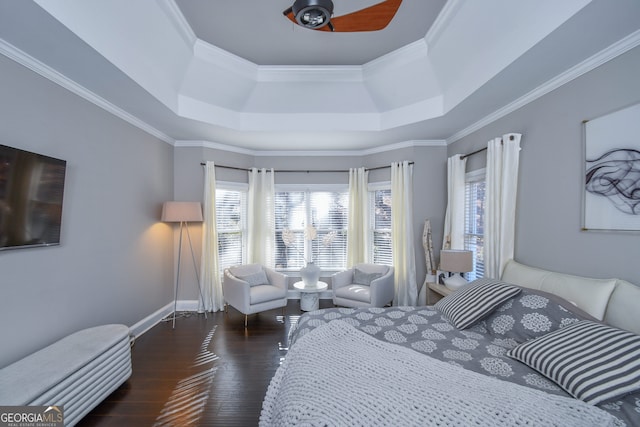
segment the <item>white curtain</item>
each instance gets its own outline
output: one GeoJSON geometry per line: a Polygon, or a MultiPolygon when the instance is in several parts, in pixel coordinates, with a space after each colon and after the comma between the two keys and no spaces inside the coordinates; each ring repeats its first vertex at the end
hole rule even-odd
{"type": "Polygon", "coordinates": [[[349,207],[347,231],[347,267],[349,268],[358,263],[367,262],[368,258],[367,248],[368,248],[368,189],[368,171],[364,168],[351,168],[349,171],[349,207]]]}
{"type": "Polygon", "coordinates": [[[204,309],[211,312],[216,311],[223,310],[224,306],[221,278],[219,277],[218,240],[216,225],[215,193],[216,189],[215,171],[214,162],[207,162],[205,166],[204,201],[204,217],[202,247],[201,273],[202,287],[205,307],[204,309]]]}
{"type": "Polygon", "coordinates": [[[401,163],[395,162],[391,166],[392,229],[392,241],[393,263],[395,270],[395,280],[396,292],[393,303],[395,306],[402,305],[416,305],[418,292],[416,278],[415,253],[414,244],[413,221],[413,166],[407,160],[401,163]]]}
{"type": "Polygon", "coordinates": [[[249,177],[247,227],[247,262],[261,264],[268,267],[275,267],[275,262],[274,256],[275,246],[275,202],[274,173],[273,169],[262,169],[252,168],[249,172],[249,177]]]}
{"type": "Polygon", "coordinates": [[[508,134],[489,141],[487,151],[485,210],[484,252],[485,256],[485,277],[499,278],[507,261],[514,256],[515,222],[517,187],[521,134],[508,134]]]}
{"type": "Polygon", "coordinates": [[[447,168],[447,206],[445,214],[445,219],[442,249],[464,249],[465,189],[466,158],[462,159],[460,154],[456,154],[448,159],[447,168]]]}

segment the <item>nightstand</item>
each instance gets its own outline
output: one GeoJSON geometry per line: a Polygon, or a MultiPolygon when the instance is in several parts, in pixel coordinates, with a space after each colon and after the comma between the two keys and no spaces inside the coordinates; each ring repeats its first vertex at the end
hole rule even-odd
{"type": "MultiPolygon", "coordinates": [[[[454,291],[450,289],[443,285],[433,282],[429,282],[427,283],[429,290],[443,297],[448,295],[454,291]]],[[[427,292],[427,305],[431,305],[438,301],[431,302],[430,299],[430,292],[427,292]]]]}

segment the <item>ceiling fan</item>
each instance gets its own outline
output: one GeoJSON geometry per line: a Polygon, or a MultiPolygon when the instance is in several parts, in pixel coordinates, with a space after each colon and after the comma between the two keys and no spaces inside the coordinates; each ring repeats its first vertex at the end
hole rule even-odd
{"type": "Polygon", "coordinates": [[[304,27],[315,30],[337,32],[354,32],[377,31],[386,27],[391,22],[403,0],[390,0],[380,1],[368,7],[334,17],[334,5],[332,0],[295,0],[292,6],[283,11],[284,15],[293,22],[304,27]]]}

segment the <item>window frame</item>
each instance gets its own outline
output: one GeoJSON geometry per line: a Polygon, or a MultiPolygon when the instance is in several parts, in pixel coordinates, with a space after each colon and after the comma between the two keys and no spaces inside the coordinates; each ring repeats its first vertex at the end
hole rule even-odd
{"type": "MultiPolygon", "coordinates": [[[[274,193],[295,192],[300,192],[305,193],[305,227],[310,224],[312,213],[312,206],[310,194],[316,192],[346,193],[348,196],[349,188],[348,184],[275,184],[274,193]]],[[[308,259],[313,250],[313,241],[303,239],[303,258],[308,259]]],[[[347,256],[345,247],[344,262],[342,266],[325,267],[321,267],[323,272],[329,273],[341,271],[346,268],[346,260],[347,256]]],[[[278,267],[276,264],[276,270],[284,272],[298,272],[304,265],[297,267],[278,267]]],[[[304,228],[299,229],[290,229],[297,233],[304,232],[304,228]]],[[[282,229],[275,228],[276,240],[279,233],[282,229]]],[[[345,226],[343,232],[346,240],[347,227],[345,226]]]]}
{"type": "MultiPolygon", "coordinates": [[[[216,204],[218,200],[217,193],[218,190],[233,191],[244,193],[241,197],[240,216],[240,227],[239,231],[241,236],[241,260],[240,264],[245,264],[247,260],[247,227],[248,203],[247,199],[249,187],[247,183],[242,183],[226,181],[217,181],[215,190],[216,192],[216,204]]],[[[216,208],[216,230],[219,246],[220,236],[221,234],[237,232],[238,231],[229,229],[228,231],[221,230],[218,222],[217,207],[216,208]]],[[[219,267],[219,272],[222,278],[223,270],[231,265],[224,265],[221,261],[219,267]]],[[[220,254],[218,251],[219,261],[220,259],[220,254]]]]}
{"type": "MultiPolygon", "coordinates": [[[[486,167],[465,173],[465,211],[464,234],[464,249],[473,251],[473,270],[467,273],[467,279],[472,280],[479,278],[484,277],[484,262],[482,262],[481,275],[477,275],[479,274],[477,266],[478,266],[479,259],[483,259],[483,254],[479,254],[477,250],[473,250],[479,246],[475,243],[472,248],[470,243],[473,238],[476,242],[478,238],[482,240],[481,248],[484,249],[484,229],[482,234],[476,232],[474,233],[469,230],[469,222],[467,216],[470,209],[468,205],[469,199],[467,198],[468,188],[468,184],[485,183],[485,190],[486,188],[486,167]]],[[[482,202],[486,210],[486,192],[485,194],[485,200],[482,202]]]]}
{"type": "MultiPolygon", "coordinates": [[[[391,191],[391,181],[383,181],[379,182],[369,183],[367,187],[368,195],[368,222],[367,253],[368,261],[373,263],[377,261],[380,263],[380,261],[375,259],[375,237],[376,233],[388,233],[392,237],[392,229],[375,229],[375,195],[376,191],[387,190],[391,191]]],[[[393,265],[393,250],[392,246],[389,250],[389,259],[388,263],[381,263],[386,265],[393,265]]]]}

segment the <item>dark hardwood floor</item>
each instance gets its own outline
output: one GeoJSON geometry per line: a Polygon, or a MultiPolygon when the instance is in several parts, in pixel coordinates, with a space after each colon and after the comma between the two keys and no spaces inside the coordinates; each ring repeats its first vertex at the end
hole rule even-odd
{"type": "MultiPolygon", "coordinates": [[[[301,314],[299,300],[290,300],[283,316],[282,309],[271,310],[249,316],[248,329],[244,329],[244,315],[229,306],[229,312],[208,313],[208,320],[201,314],[190,313],[185,317],[177,317],[174,330],[170,321],[160,323],[137,339],[132,349],[133,373],[128,380],[82,420],[77,426],[121,427],[154,426],[254,426],[258,424],[262,401],[269,383],[287,350],[289,330],[301,314]]],[[[331,300],[321,300],[321,307],[333,307],[331,300]]]]}

